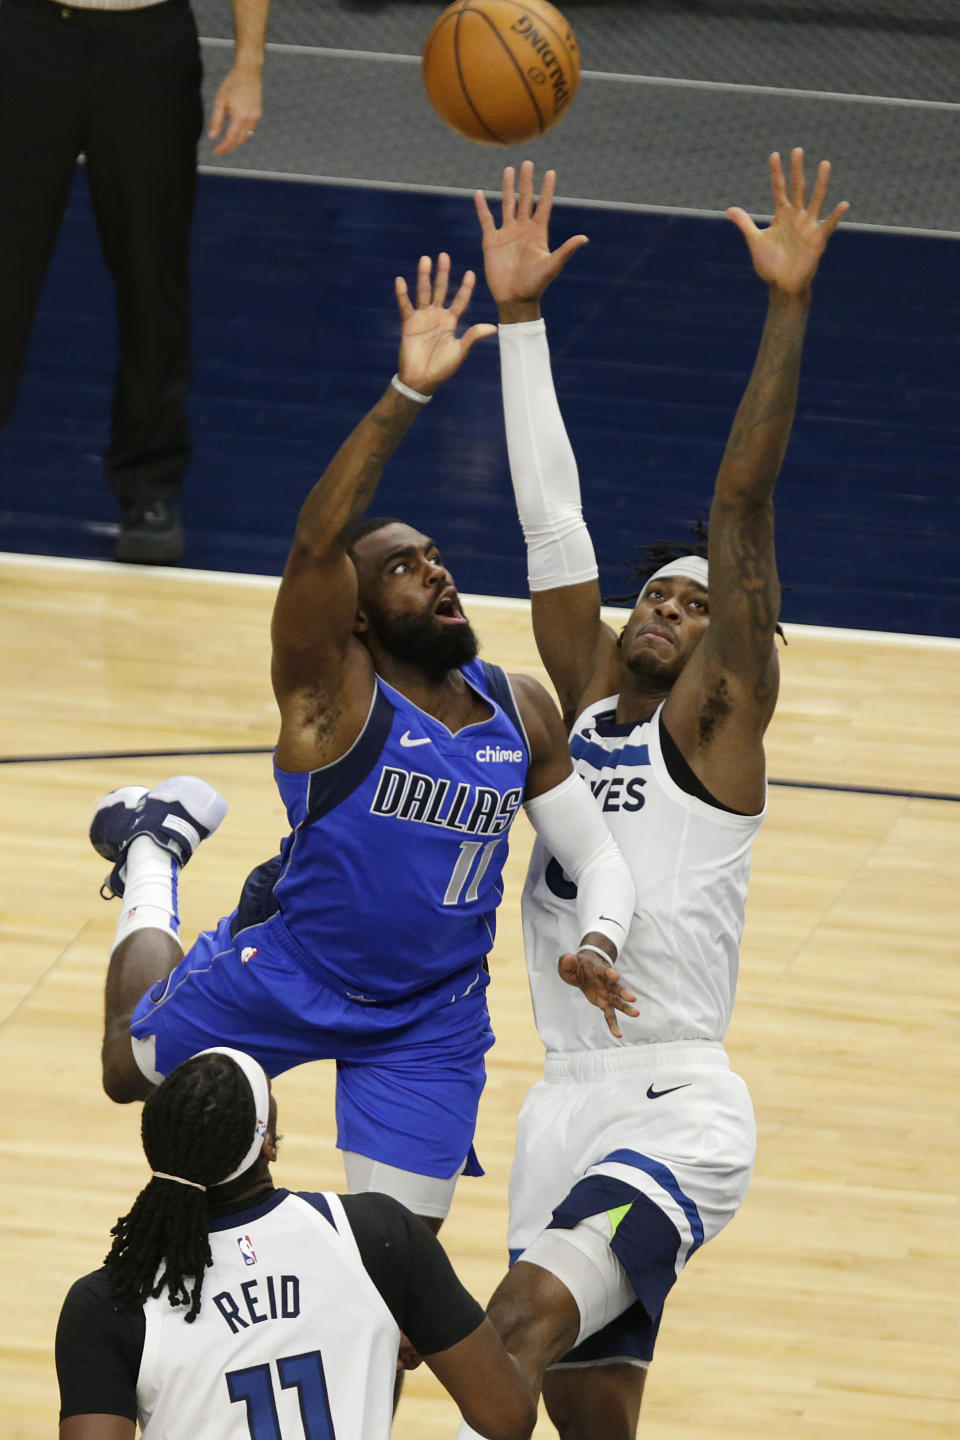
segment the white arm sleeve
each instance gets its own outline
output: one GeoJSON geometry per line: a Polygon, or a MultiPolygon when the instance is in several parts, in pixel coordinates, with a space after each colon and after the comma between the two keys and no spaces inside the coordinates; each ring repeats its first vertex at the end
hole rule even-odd
{"type": "Polygon", "coordinates": [[[562,419],[554,387],[544,320],[539,320],[499,326],[502,390],[509,463],[519,515],[527,547],[529,590],[548,590],[595,579],[599,574],[591,539],[583,521],[577,465],[562,419]]]}
{"type": "Polygon", "coordinates": [[[608,830],[599,807],[586,782],[575,772],[554,788],[526,802],[524,808],[532,824],[546,847],[577,887],[577,911],[581,938],[592,931],[600,932],[612,941],[618,952],[630,926],[635,904],[635,887],[630,870],[608,830]]]}

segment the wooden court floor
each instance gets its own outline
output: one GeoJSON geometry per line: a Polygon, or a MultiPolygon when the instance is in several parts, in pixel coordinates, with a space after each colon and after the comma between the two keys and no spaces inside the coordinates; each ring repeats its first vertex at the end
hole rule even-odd
{"type": "MultiPolygon", "coordinates": [[[[738,1006],[727,1044],[754,1097],[760,1137],[756,1175],[741,1216],[694,1260],[668,1303],[640,1429],[646,1440],[929,1440],[960,1436],[960,802],[956,715],[960,701],[960,643],[788,629],[781,706],[769,736],[770,776],[802,784],[772,788],[769,819],[756,847],[738,1006]]],[[[285,826],[266,754],[155,756],[154,751],[270,747],[276,724],[268,680],[268,624],[274,582],[0,556],[0,756],[27,762],[0,765],[0,1108],[1,1433],[8,1440],[49,1440],[58,1410],[50,1347],[61,1297],[72,1279],[101,1263],[111,1226],[146,1180],[135,1107],[115,1108],[99,1092],[98,1059],[102,979],[116,912],[96,895],[105,867],[85,839],[91,808],[108,787],[191,770],[206,776],[232,800],[231,815],[186,872],[181,896],[186,941],[232,907],[248,868],[274,851],[285,826]]],[[[515,1116],[540,1063],[520,950],[518,903],[529,832],[515,836],[490,991],[496,1033],[477,1141],[487,1178],[463,1181],[443,1238],[464,1280],[485,1300],[504,1267],[505,1198],[515,1116]]],[[[340,1187],[341,1169],[332,1139],[332,1065],[317,1063],[277,1081],[283,1145],[276,1178],[294,1188],[340,1187]]],[[[537,671],[526,613],[517,602],[468,605],[488,658],[537,671]]],[[[453,1440],[454,1408],[422,1369],[412,1376],[393,1432],[401,1440],[453,1440]]]]}

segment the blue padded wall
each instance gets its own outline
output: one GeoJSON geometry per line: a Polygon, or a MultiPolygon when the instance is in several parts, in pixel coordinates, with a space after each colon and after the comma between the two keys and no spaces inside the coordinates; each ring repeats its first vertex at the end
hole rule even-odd
{"type": "MultiPolygon", "coordinates": [[[[481,264],[476,222],[470,198],[202,174],[194,239],[194,460],[184,497],[189,566],[279,574],[300,501],[338,444],[394,372],[398,327],[391,288],[398,269],[411,276],[420,252],[450,249],[456,271],[481,264]]],[[[818,278],[795,431],[778,490],[778,547],[788,621],[960,636],[960,486],[960,296],[956,284],[956,240],[848,229],[837,234],[818,278]]],[[[738,232],[724,220],[558,205],[553,241],[582,228],[591,238],[545,300],[558,388],[581,469],[587,518],[595,538],[607,594],[626,588],[623,560],[635,542],[678,534],[708,506],[714,472],[755,352],[765,300],[738,232]]],[[[111,301],[81,172],[41,303],[18,408],[1,442],[0,548],[64,555],[110,556],[115,509],[98,468],[107,437],[113,343],[111,301]]],[[[523,553],[506,471],[495,342],[486,342],[424,414],[388,469],[375,509],[403,515],[436,536],[462,590],[505,595],[525,594],[523,553]]],[[[471,317],[496,318],[481,280],[471,317]]]]}

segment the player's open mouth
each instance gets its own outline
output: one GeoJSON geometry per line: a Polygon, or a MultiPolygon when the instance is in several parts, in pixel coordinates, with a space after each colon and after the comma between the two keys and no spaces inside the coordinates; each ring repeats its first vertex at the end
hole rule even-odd
{"type": "Polygon", "coordinates": [[[466,618],[461,610],[457,593],[453,587],[448,587],[441,594],[435,606],[434,613],[439,620],[446,624],[466,624],[466,618]]]}

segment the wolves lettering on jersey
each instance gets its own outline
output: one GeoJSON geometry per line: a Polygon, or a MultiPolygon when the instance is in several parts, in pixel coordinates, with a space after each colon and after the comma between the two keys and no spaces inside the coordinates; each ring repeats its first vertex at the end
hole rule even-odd
{"type": "Polygon", "coordinates": [[[348,753],[330,766],[305,774],[274,770],[293,830],[282,845],[280,874],[274,887],[279,923],[326,981],[347,997],[367,1003],[396,1002],[445,982],[444,999],[464,991],[459,978],[473,979],[493,941],[509,827],[522,802],[529,759],[526,735],[507,677],[496,667],[475,660],[460,672],[490,709],[490,716],[455,733],[379,679],[364,729],[348,753]]]}
{"type": "MultiPolygon", "coordinates": [[[[629,813],[639,811],[644,803],[643,788],[648,781],[643,775],[626,776],[612,773],[614,769],[629,766],[650,767],[649,746],[624,744],[609,750],[590,737],[596,732],[588,728],[583,734],[574,733],[570,739],[570,751],[576,771],[585,779],[602,810],[608,814],[621,811],[629,813]]],[[[573,900],[577,897],[577,888],[553,857],[547,857],[545,880],[550,889],[560,899],[573,900]]],[[[619,729],[633,732],[634,726],[616,727],[610,714],[600,716],[608,733],[619,729]]]]}
{"type": "Polygon", "coordinates": [[[617,724],[615,698],[589,706],[575,724],[569,743],[575,766],[596,795],[608,827],[631,868],[637,888],[637,911],[616,966],[637,998],[638,1018],[619,1017],[625,1041],[615,1042],[598,1011],[582,1005],[582,998],[556,976],[556,958],[577,945],[576,888],[537,839],[523,896],[524,937],[536,1022],[548,1051],[610,1048],[618,1044],[696,1039],[721,1040],[728,1025],[734,997],[752,841],[764,817],[729,813],[683,790],[669,775],[660,742],[660,712],[638,724],[617,724]]]}

